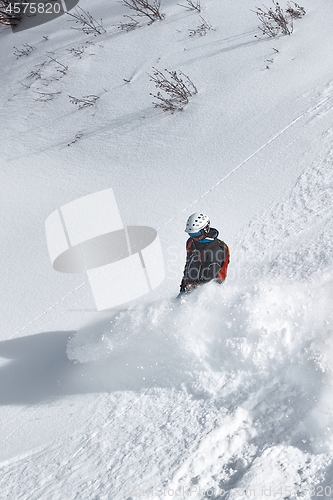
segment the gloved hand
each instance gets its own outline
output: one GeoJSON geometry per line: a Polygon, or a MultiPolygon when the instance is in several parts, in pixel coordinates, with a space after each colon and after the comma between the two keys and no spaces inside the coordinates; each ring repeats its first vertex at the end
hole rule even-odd
{"type": "Polygon", "coordinates": [[[180,289],[180,291],[178,295],[177,294],[177,299],[182,297],[183,295],[184,297],[185,291],[184,289],[180,289]]]}

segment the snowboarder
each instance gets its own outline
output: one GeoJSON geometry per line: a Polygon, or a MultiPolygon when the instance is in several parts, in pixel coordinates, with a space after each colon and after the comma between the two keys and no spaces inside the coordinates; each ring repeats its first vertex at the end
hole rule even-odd
{"type": "Polygon", "coordinates": [[[219,233],[217,229],[210,228],[210,221],[208,216],[201,213],[194,213],[188,218],[185,231],[190,235],[186,245],[187,256],[183,276],[180,287],[180,294],[191,292],[194,289],[199,285],[206,283],[212,280],[219,283],[223,283],[226,278],[229,261],[229,249],[227,245],[218,238],[219,233]]]}

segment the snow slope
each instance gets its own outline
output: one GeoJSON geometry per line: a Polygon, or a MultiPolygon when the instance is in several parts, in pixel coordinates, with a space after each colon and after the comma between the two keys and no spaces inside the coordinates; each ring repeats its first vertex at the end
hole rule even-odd
{"type": "Polygon", "coordinates": [[[0,361],[1,445],[1,498],[46,499],[231,498],[333,498],[332,369],[332,294],[333,290],[331,201],[332,187],[332,72],[330,68],[333,14],[328,0],[305,6],[307,16],[295,22],[294,35],[272,39],[261,37],[253,10],[257,2],[204,0],[202,16],[214,27],[204,36],[188,36],[200,21],[198,13],[184,9],[174,1],[162,2],[165,20],[127,32],[117,28],[127,11],[118,1],[97,0],[92,7],[84,0],[79,4],[103,22],[107,33],[94,37],[69,28],[66,16],[24,32],[0,31],[2,149],[0,162],[2,223],[1,272],[2,280],[0,361]],[[167,276],[162,286],[145,298],[114,311],[96,313],[85,275],[55,273],[50,264],[43,225],[49,214],[67,202],[112,186],[124,223],[157,227],[163,248],[167,276]],[[184,261],[184,223],[189,213],[204,210],[232,250],[229,278],[223,288],[210,284],[181,303],[175,301],[184,261]],[[169,115],[152,106],[153,83],[148,80],[153,68],[184,71],[199,89],[183,112],[169,115]],[[96,106],[78,110],[68,96],[98,95],[96,106]],[[14,50],[27,42],[35,49],[27,56],[15,57],[14,50]]]}

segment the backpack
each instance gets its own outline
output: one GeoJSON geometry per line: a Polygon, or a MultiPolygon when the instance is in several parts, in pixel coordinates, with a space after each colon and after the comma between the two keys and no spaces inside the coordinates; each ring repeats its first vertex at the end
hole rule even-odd
{"type": "Polygon", "coordinates": [[[189,239],[187,245],[187,259],[184,271],[184,279],[186,284],[196,284],[204,282],[208,282],[213,279],[223,283],[227,275],[227,269],[230,259],[230,254],[228,246],[221,239],[217,239],[205,244],[196,243],[193,239],[189,239]]]}

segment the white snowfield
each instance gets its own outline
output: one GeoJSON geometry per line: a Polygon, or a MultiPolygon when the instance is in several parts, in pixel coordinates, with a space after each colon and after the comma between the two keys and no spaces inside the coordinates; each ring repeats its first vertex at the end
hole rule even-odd
{"type": "Polygon", "coordinates": [[[333,228],[332,223],[333,165],[333,13],[331,0],[303,1],[306,15],[295,22],[293,35],[270,38],[261,34],[254,9],[262,3],[251,0],[201,0],[201,16],[212,25],[205,36],[189,36],[202,22],[197,11],[185,9],[175,0],[162,0],[161,9],[166,18],[150,25],[142,18],[132,32],[116,27],[134,13],[116,0],[81,0],[78,5],[102,22],[106,32],[96,36],[72,29],[67,15],[28,30],[14,33],[8,28],[0,27],[0,68],[2,141],[0,163],[1,242],[0,437],[0,499],[28,500],[249,499],[333,499],[333,228]],[[55,272],[51,265],[45,235],[45,220],[58,208],[84,196],[112,187],[124,224],[157,228],[163,251],[166,275],[163,284],[145,297],[111,311],[97,312],[86,275],[55,272]],[[187,216],[196,211],[207,213],[232,252],[228,278],[223,287],[210,283],[182,302],[175,301],[184,264],[187,216]],[[149,77],[155,69],[183,71],[199,90],[182,112],[171,114],[153,106],[151,93],[157,92],[149,77]],[[97,97],[93,105],[79,109],[69,98],[97,97]],[[27,56],[19,52],[26,43],[33,48],[27,56]]]}

